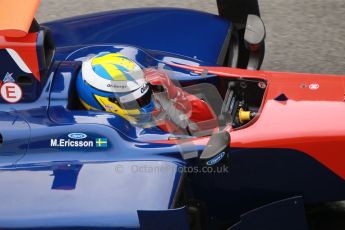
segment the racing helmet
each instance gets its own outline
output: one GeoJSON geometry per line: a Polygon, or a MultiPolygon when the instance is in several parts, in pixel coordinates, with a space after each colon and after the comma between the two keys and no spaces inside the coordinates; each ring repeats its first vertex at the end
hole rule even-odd
{"type": "Polygon", "coordinates": [[[119,53],[103,53],[85,61],[83,61],[81,70],[77,78],[76,86],[80,101],[87,110],[97,110],[109,112],[119,115],[131,122],[140,122],[140,116],[147,117],[154,109],[154,104],[151,98],[152,92],[148,83],[146,82],[143,71],[139,65],[133,61],[119,53]]]}

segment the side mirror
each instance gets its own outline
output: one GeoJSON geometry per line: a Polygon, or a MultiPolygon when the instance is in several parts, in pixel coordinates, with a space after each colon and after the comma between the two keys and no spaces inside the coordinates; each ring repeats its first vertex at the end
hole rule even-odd
{"type": "Polygon", "coordinates": [[[259,16],[249,14],[247,18],[246,28],[245,29],[244,40],[246,48],[250,52],[249,56],[249,60],[248,64],[247,69],[250,69],[255,70],[260,69],[263,59],[264,55],[264,49],[265,45],[264,43],[266,35],[266,30],[264,24],[262,20],[259,16]]]}
{"type": "Polygon", "coordinates": [[[206,147],[202,153],[200,157],[200,160],[203,165],[212,166],[217,164],[221,162],[225,159],[227,158],[227,154],[229,153],[230,149],[229,145],[230,141],[230,135],[228,132],[224,131],[222,132],[216,133],[211,136],[209,141],[206,147]]]}

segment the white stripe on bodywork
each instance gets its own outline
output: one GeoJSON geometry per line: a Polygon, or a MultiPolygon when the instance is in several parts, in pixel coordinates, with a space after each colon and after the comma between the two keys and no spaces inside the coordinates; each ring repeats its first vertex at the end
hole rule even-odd
{"type": "Polygon", "coordinates": [[[8,48],[6,50],[9,54],[11,57],[22,71],[28,73],[32,73],[28,66],[26,64],[15,50],[8,48]]]}

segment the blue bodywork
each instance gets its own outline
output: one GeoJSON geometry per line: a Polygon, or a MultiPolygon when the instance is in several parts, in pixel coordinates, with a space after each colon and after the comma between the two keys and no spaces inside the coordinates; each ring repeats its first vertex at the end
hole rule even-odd
{"type": "MultiPolygon", "coordinates": [[[[77,229],[82,228],[141,229],[147,230],[164,229],[202,229],[196,223],[203,223],[204,229],[251,229],[260,225],[266,230],[278,225],[282,229],[305,227],[303,199],[311,203],[323,200],[337,200],[345,190],[342,181],[318,162],[295,150],[267,149],[235,149],[213,162],[227,158],[226,164],[231,170],[227,173],[185,173],[185,166],[200,166],[196,158],[185,160],[181,152],[199,155],[206,146],[196,145],[181,146],[166,143],[174,135],[155,128],[134,127],[122,117],[100,111],[87,111],[81,107],[75,87],[75,81],[84,58],[104,52],[118,52],[134,60],[143,67],[154,67],[163,68],[171,78],[184,86],[208,83],[220,88],[222,83],[217,76],[206,74],[202,75],[175,67],[171,64],[183,64],[193,66],[205,66],[222,64],[232,26],[230,22],[214,15],[190,10],[161,8],[121,10],[60,20],[43,24],[50,31],[56,47],[51,66],[45,70],[40,82],[33,80],[32,87],[23,87],[24,99],[16,104],[7,104],[0,100],[0,177],[2,204],[0,208],[0,228],[40,228],[44,229],[69,227],[77,229]],[[323,197],[313,193],[325,184],[308,180],[310,175],[320,175],[330,188],[337,187],[338,191],[331,195],[325,192],[323,197]],[[284,224],[267,221],[274,213],[275,219],[284,224]],[[79,142],[85,143],[86,147],[75,147],[79,142]],[[303,192],[306,198],[295,197],[303,192]],[[298,214],[289,216],[290,211],[298,214]],[[207,204],[207,214],[203,209],[207,204]]],[[[3,64],[0,73],[8,71],[3,64]]],[[[38,39],[43,40],[40,33],[38,39]]],[[[4,62],[10,58],[5,56],[4,62]]]]}
{"type": "MultiPolygon", "coordinates": [[[[79,99],[73,97],[75,79],[80,67],[80,62],[64,61],[54,65],[39,99],[33,103],[25,103],[10,105],[5,103],[0,105],[2,115],[0,121],[3,141],[1,151],[0,160],[2,184],[7,184],[6,188],[2,189],[1,194],[7,197],[8,204],[4,204],[0,210],[0,222],[2,227],[58,227],[67,226],[102,227],[124,227],[139,228],[138,210],[168,210],[174,208],[173,202],[183,175],[182,171],[178,169],[186,164],[183,160],[178,146],[166,144],[153,144],[149,140],[167,140],[170,135],[157,128],[146,129],[132,126],[129,122],[119,116],[102,112],[69,109],[69,105],[79,99]],[[68,140],[71,133],[81,133],[87,136],[83,141],[92,141],[94,146],[87,148],[81,148],[52,146],[52,140],[68,140]],[[97,138],[107,139],[107,147],[96,147],[97,138]],[[153,173],[147,170],[159,170],[153,173]],[[20,206],[20,212],[14,212],[20,206]],[[13,212],[8,207],[13,207],[13,212]],[[24,194],[22,188],[26,189],[24,194]]],[[[202,147],[195,146],[189,151],[202,150],[202,147]]]]}
{"type": "MultiPolygon", "coordinates": [[[[75,108],[78,101],[75,88],[75,79],[81,67],[81,60],[87,56],[103,52],[122,52],[144,67],[159,66],[166,69],[169,63],[191,64],[195,65],[216,64],[231,26],[229,22],[216,16],[190,10],[157,8],[147,9],[122,10],[67,19],[44,24],[51,32],[56,48],[51,67],[42,78],[41,86],[30,88],[24,89],[24,101],[16,104],[0,104],[1,149],[0,160],[0,183],[5,184],[0,193],[6,200],[0,207],[0,228],[107,227],[119,229],[152,229],[152,221],[158,217],[165,219],[166,229],[177,223],[180,229],[187,229],[188,223],[185,207],[176,205],[184,173],[182,169],[186,164],[181,155],[180,146],[155,143],[151,140],[166,140],[172,135],[157,128],[143,128],[135,127],[121,117],[106,113],[75,108]],[[92,143],[88,148],[65,146],[60,145],[60,140],[81,141],[92,143]],[[81,134],[84,139],[74,140],[69,137],[73,134],[81,134]],[[41,91],[36,99],[31,98],[33,89],[41,91]],[[106,140],[106,145],[98,146],[98,139],[106,140]]],[[[217,83],[216,76],[207,76],[201,80],[199,75],[169,67],[170,76],[186,85],[201,82],[217,83]]],[[[200,152],[204,146],[190,146],[183,150],[200,152]]]]}
{"type": "Polygon", "coordinates": [[[172,53],[180,55],[216,65],[226,39],[228,34],[231,29],[231,23],[215,15],[191,10],[164,8],[149,8],[145,9],[141,9],[119,10],[106,13],[83,16],[42,24],[50,29],[57,47],[78,46],[84,47],[85,46],[99,44],[126,44],[156,51],[172,53]]]}

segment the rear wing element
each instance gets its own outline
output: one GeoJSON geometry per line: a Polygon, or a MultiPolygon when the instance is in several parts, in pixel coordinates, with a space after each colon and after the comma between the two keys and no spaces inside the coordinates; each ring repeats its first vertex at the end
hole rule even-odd
{"type": "Polygon", "coordinates": [[[0,36],[11,37],[22,37],[26,36],[29,32],[31,26],[34,19],[35,14],[41,0],[4,0],[0,2],[0,36]]]}

